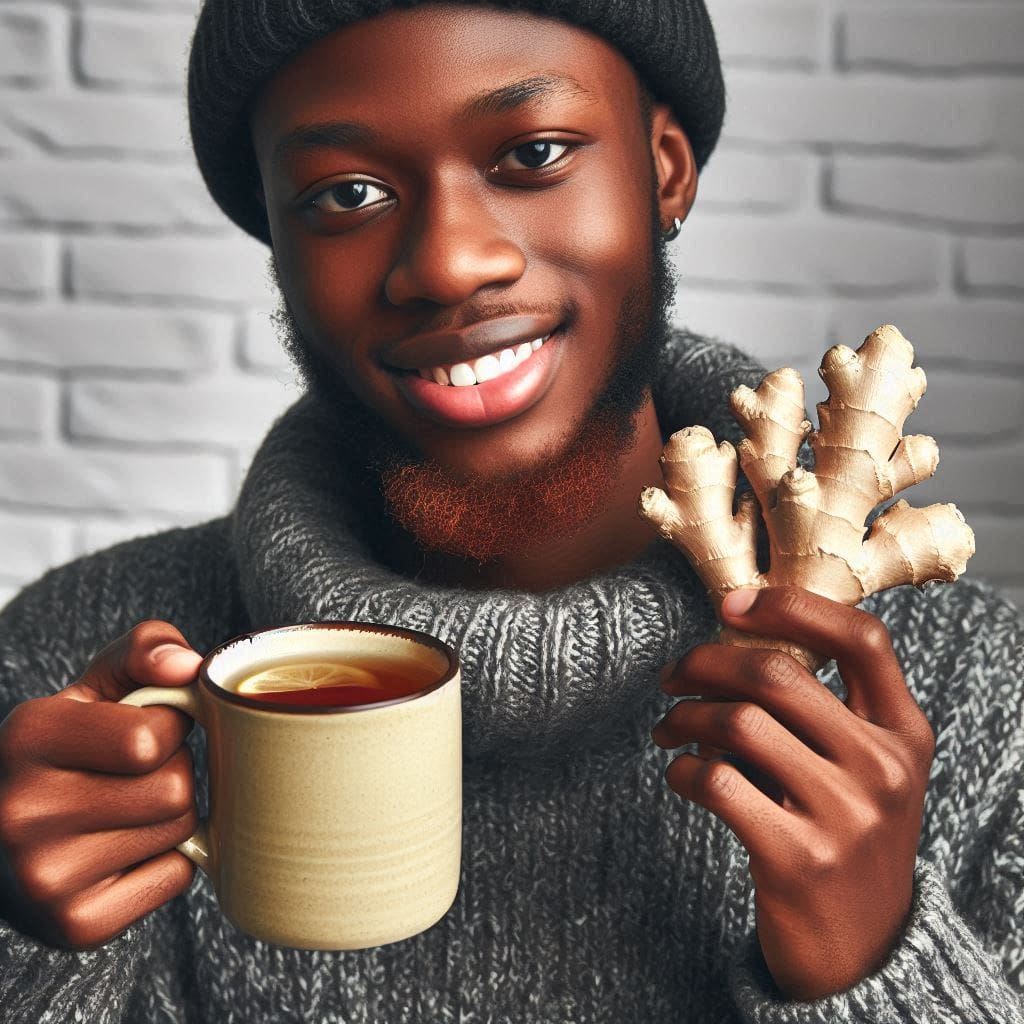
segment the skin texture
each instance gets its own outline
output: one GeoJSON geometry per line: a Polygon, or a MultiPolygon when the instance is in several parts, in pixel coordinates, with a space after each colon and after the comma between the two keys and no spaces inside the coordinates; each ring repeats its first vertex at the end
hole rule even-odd
{"type": "MultiPolygon", "coordinates": [[[[642,128],[635,75],[614,49],[583,31],[525,14],[470,8],[418,7],[342,29],[300,55],[269,83],[254,110],[252,125],[283,294],[300,351],[389,438],[406,465],[438,468],[449,482],[509,489],[549,474],[589,429],[606,396],[630,442],[616,458],[593,457],[605,499],[564,532],[555,531],[527,550],[502,551],[481,565],[466,553],[431,550],[399,522],[389,557],[439,580],[543,589],[628,561],[651,542],[653,529],[636,514],[637,496],[646,484],[660,485],[660,430],[638,360],[640,386],[614,397],[614,388],[638,342],[626,328],[630,309],[656,330],[661,303],[650,279],[657,249],[652,231],[687,215],[697,190],[690,145],[665,106],[653,104],[650,136],[642,128]],[[428,421],[403,399],[382,358],[401,339],[512,312],[548,312],[566,324],[559,367],[548,391],[520,416],[482,428],[455,428],[428,421]],[[472,120],[457,116],[468,100],[495,85],[542,75],[571,75],[582,87],[472,120]],[[274,163],[277,144],[301,124],[340,120],[365,122],[383,137],[375,145],[305,146],[274,163]],[[330,186],[357,178],[380,190],[367,210],[327,213],[307,204],[330,186]],[[509,155],[526,141],[577,142],[539,183],[509,155]]],[[[677,704],[654,729],[655,742],[669,749],[696,741],[699,754],[676,757],[665,774],[672,789],[722,818],[750,853],[760,947],[783,997],[808,999],[846,988],[876,969],[892,947],[906,918],[934,738],[905,684],[884,626],[869,614],[798,590],[763,591],[747,616],[723,611],[727,624],[794,640],[835,658],[850,695],[841,703],[787,655],[702,644],[665,673],[668,693],[703,698],[677,704]]],[[[102,649],[80,680],[57,695],[24,702],[0,726],[0,892],[5,917],[48,943],[79,949],[101,944],[190,885],[193,866],[174,849],[196,826],[191,766],[183,743],[190,725],[178,711],[113,704],[138,685],[187,685],[201,660],[173,624],[149,621],[102,649]]]]}

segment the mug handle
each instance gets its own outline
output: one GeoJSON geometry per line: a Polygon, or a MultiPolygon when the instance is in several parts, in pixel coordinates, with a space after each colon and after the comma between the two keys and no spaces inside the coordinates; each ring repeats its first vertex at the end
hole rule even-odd
{"type": "MultiPolygon", "coordinates": [[[[186,713],[199,724],[203,725],[198,697],[197,683],[193,683],[182,687],[145,687],[131,692],[118,703],[142,707],[157,705],[170,706],[186,713]]],[[[209,849],[208,822],[204,819],[192,836],[177,845],[176,849],[187,857],[209,876],[209,849]]]]}

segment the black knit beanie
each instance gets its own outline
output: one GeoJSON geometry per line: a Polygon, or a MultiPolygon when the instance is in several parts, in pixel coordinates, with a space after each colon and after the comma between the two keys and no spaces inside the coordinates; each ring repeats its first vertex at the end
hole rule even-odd
{"type": "MultiPolygon", "coordinates": [[[[199,167],[212,196],[227,216],[253,236],[270,245],[270,235],[264,209],[252,192],[259,179],[248,127],[249,105],[265,81],[302,49],[341,26],[399,7],[415,6],[413,0],[204,0],[193,40],[188,75],[189,111],[192,140],[199,167]]],[[[717,140],[724,115],[724,86],[714,33],[703,0],[493,0],[487,5],[522,10],[560,19],[593,31],[615,46],[628,59],[656,101],[669,104],[692,145],[698,169],[704,165],[717,140]]]]}

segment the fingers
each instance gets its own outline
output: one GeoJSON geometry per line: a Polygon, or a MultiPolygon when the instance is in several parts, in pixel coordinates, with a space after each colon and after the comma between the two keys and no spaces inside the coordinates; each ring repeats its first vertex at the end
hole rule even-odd
{"type": "Polygon", "coordinates": [[[173,850],[155,857],[129,870],[111,877],[59,905],[51,914],[58,944],[76,950],[90,949],[109,941],[129,926],[188,889],[194,874],[194,864],[183,855],[173,850]]]}
{"type": "Polygon", "coordinates": [[[53,767],[120,774],[140,774],[156,770],[181,746],[193,725],[187,716],[173,709],[162,707],[139,708],[100,701],[88,703],[57,695],[23,702],[11,712],[0,731],[0,764],[39,763],[53,767]]]}
{"type": "Polygon", "coordinates": [[[170,686],[185,685],[195,678],[203,657],[191,648],[179,630],[170,623],[160,620],[149,620],[139,624],[99,652],[87,668],[79,681],[62,691],[65,696],[84,701],[106,700],[117,702],[133,690],[145,685],[170,686]]]}
{"type": "MultiPolygon", "coordinates": [[[[652,737],[657,745],[668,749],[696,741],[735,755],[755,769],[748,780],[756,785],[762,780],[769,796],[775,792],[772,781],[781,786],[785,796],[800,811],[813,814],[829,791],[828,779],[834,774],[833,766],[802,743],[762,707],[748,702],[682,701],[670,710],[654,729],[652,737]]],[[[743,765],[734,765],[743,773],[743,765]]]]}
{"type": "Polygon", "coordinates": [[[192,808],[195,802],[192,759],[187,747],[181,747],[158,770],[139,776],[114,776],[91,772],[63,772],[60,785],[55,787],[53,773],[41,771],[28,774],[16,794],[6,794],[0,813],[0,832],[6,845],[15,846],[33,841],[42,842],[54,836],[63,836],[160,823],[182,816],[192,808]]]}
{"type": "Polygon", "coordinates": [[[908,690],[887,630],[878,618],[858,608],[850,607],[797,587],[782,587],[751,591],[733,591],[722,603],[722,620],[728,625],[744,631],[791,640],[813,650],[834,657],[849,696],[847,707],[863,718],[888,728],[900,729],[909,722],[918,720],[921,713],[908,690]],[[744,609],[752,593],[754,601],[744,609]]]}
{"type": "Polygon", "coordinates": [[[792,840],[786,838],[796,834],[797,819],[744,777],[738,768],[724,760],[705,760],[688,753],[675,758],[666,771],[665,777],[670,788],[681,796],[704,807],[723,821],[747,850],[752,860],[770,860],[792,840]]]}
{"type": "Polygon", "coordinates": [[[782,652],[711,644],[704,644],[692,649],[677,664],[663,686],[665,691],[675,696],[700,696],[718,700],[748,701],[761,706],[808,748],[822,757],[837,761],[842,751],[843,731],[847,726],[849,711],[840,700],[792,658],[782,652]]]}
{"type": "Polygon", "coordinates": [[[199,824],[194,808],[178,818],[156,825],[63,837],[52,842],[34,846],[29,853],[16,849],[8,851],[7,859],[25,898],[37,906],[53,908],[127,868],[173,849],[192,835],[199,824]]]}

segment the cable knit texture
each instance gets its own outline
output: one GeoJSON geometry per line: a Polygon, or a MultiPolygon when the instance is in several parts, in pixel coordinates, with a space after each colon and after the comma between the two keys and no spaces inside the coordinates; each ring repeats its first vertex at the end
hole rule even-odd
{"type": "MultiPolygon", "coordinates": [[[[428,630],[458,647],[463,661],[465,747],[463,872],[456,904],[438,925],[407,941],[359,952],[308,952],[270,945],[240,934],[221,914],[207,879],[98,950],[77,954],[48,949],[6,927],[0,928],[0,1019],[6,1024],[298,1021],[337,1024],[419,1024],[423,1022],[606,1022],[610,1024],[883,1024],[1023,1024],[1024,956],[1024,675],[1018,611],[981,583],[895,589],[864,602],[889,627],[910,688],[937,734],[910,917],[886,964],[850,989],[806,1004],[783,999],[773,985],[757,944],[746,850],[716,817],[670,792],[662,777],[671,755],[652,746],[649,728],[671,702],[657,689],[657,669],[714,633],[714,620],[700,584],[678,551],[660,539],[633,563],[545,594],[441,588],[392,572],[372,556],[368,528],[340,473],[333,420],[308,396],[278,420],[255,459],[232,517],[129,542],[54,570],[27,589],[0,614],[0,692],[7,704],[55,691],[78,677],[96,651],[143,618],[167,618],[202,652],[245,630],[306,619],[372,619],[428,630]]],[[[763,369],[730,346],[680,332],[665,352],[654,397],[664,431],[704,422],[719,436],[738,437],[727,411],[727,394],[739,383],[756,384],[763,369]]],[[[190,740],[201,777],[205,767],[204,739],[198,729],[190,740]]],[[[846,695],[833,666],[820,679],[838,696],[846,695]]]]}

